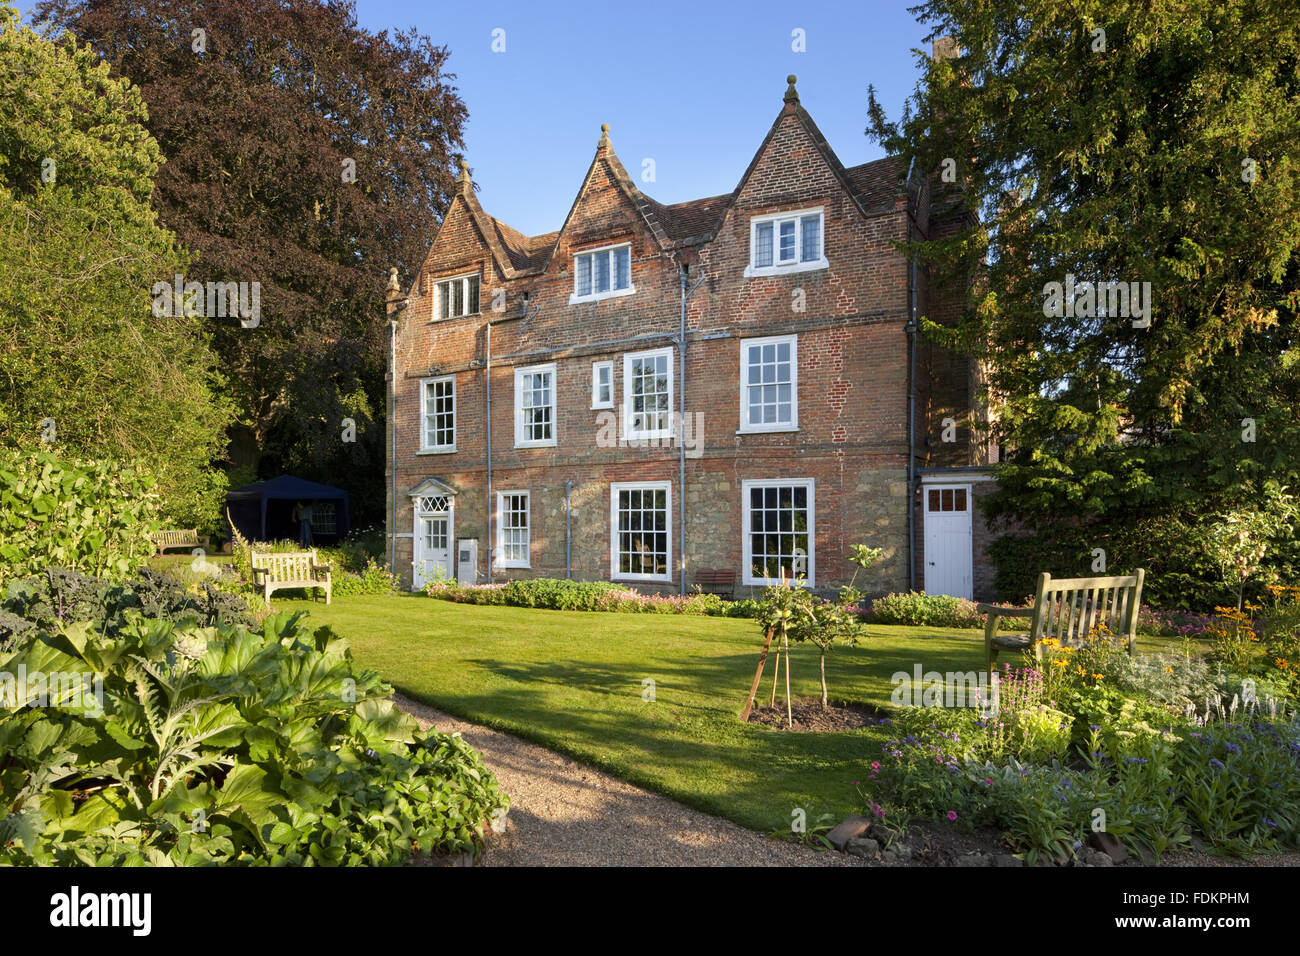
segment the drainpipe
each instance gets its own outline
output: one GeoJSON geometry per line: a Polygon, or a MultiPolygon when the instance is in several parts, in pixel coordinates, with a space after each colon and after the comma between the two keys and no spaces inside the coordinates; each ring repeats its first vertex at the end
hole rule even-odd
{"type": "Polygon", "coordinates": [[[491,331],[492,323],[490,315],[485,325],[486,355],[484,371],[485,377],[485,419],[486,451],[487,511],[487,582],[492,584],[494,551],[494,515],[491,426],[492,422],[491,413],[492,409],[491,398],[491,331]]]}
{"type": "Polygon", "coordinates": [[[687,301],[705,279],[703,274],[688,291],[687,286],[690,265],[682,263],[680,271],[681,300],[680,313],[679,352],[679,401],[680,411],[678,440],[679,452],[679,492],[681,569],[680,574],[680,595],[684,598],[686,594],[686,493],[684,436],[686,416],[686,385],[685,370],[687,301]]]}
{"type": "Polygon", "coordinates": [[[564,496],[566,520],[566,545],[565,549],[566,559],[566,580],[571,580],[571,490],[575,483],[571,480],[566,480],[564,486],[564,496]]]}
{"type": "Polygon", "coordinates": [[[399,323],[397,317],[406,307],[407,302],[401,302],[394,309],[390,316],[390,393],[389,414],[392,455],[391,468],[392,472],[390,522],[390,571],[396,574],[396,549],[398,500],[397,493],[397,426],[396,417],[397,395],[396,360],[396,337],[399,323]]]}
{"type": "MultiPolygon", "coordinates": [[[[909,276],[909,318],[903,329],[907,333],[908,351],[908,438],[907,483],[908,569],[909,591],[914,591],[916,586],[915,561],[915,484],[916,480],[915,457],[916,362],[916,337],[919,327],[917,311],[918,281],[916,255],[912,254],[910,263],[909,276]]],[[[908,240],[911,241],[914,212],[909,199],[908,240]]],[[[914,156],[909,166],[905,188],[909,188],[915,161],[914,156]]]]}

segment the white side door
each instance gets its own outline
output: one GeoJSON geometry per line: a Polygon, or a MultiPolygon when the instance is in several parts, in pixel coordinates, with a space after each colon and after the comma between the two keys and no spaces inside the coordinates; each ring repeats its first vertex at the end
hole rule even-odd
{"type": "Polygon", "coordinates": [[[970,485],[931,485],[925,485],[924,542],[925,576],[924,589],[928,594],[944,594],[970,600],[973,592],[973,547],[970,485]]]}
{"type": "Polygon", "coordinates": [[[452,520],[450,512],[431,513],[417,513],[415,517],[413,584],[417,591],[431,581],[441,578],[446,579],[454,576],[452,560],[452,520]]]}

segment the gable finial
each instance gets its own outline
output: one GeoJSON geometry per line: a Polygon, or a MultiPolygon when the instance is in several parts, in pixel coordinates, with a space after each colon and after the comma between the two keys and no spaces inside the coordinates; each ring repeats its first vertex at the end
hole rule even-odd
{"type": "Polygon", "coordinates": [[[389,271],[389,276],[387,288],[387,292],[400,292],[400,287],[398,277],[398,271],[397,267],[391,267],[389,271]]]}
{"type": "Polygon", "coordinates": [[[598,149],[611,147],[611,141],[609,137],[610,124],[604,122],[601,126],[602,135],[598,143],[598,149]]]}
{"type": "Polygon", "coordinates": [[[459,190],[464,191],[470,188],[472,181],[468,169],[468,164],[466,160],[462,159],[459,164],[460,171],[456,178],[456,183],[459,190]]]}
{"type": "Polygon", "coordinates": [[[784,102],[788,103],[799,104],[799,97],[796,87],[797,77],[794,73],[787,76],[788,87],[784,97],[784,102]]]}

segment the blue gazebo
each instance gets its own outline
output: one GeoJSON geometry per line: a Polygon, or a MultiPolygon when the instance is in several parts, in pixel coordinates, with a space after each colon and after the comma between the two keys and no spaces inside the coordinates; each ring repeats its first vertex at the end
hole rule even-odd
{"type": "Polygon", "coordinates": [[[318,544],[335,544],[345,536],[350,529],[349,496],[347,491],[285,474],[275,478],[257,482],[228,492],[226,498],[228,515],[235,528],[248,540],[267,541],[281,538],[296,539],[298,529],[293,517],[293,510],[298,502],[313,504],[312,538],[318,544]]]}

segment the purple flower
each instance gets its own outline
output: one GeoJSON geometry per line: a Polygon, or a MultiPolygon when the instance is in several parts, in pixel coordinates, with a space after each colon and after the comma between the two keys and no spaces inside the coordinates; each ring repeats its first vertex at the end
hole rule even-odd
{"type": "Polygon", "coordinates": [[[957,820],[957,815],[956,811],[951,810],[947,812],[947,818],[950,822],[957,820]]]}

